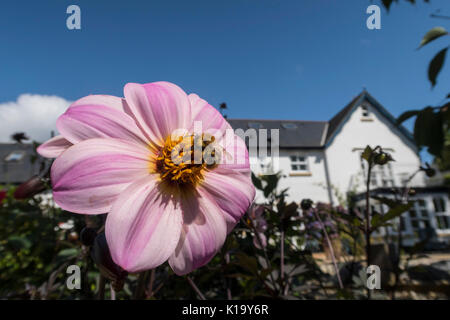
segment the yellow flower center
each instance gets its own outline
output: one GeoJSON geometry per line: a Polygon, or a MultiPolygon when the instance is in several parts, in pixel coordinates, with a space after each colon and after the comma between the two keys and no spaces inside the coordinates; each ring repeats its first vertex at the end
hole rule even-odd
{"type": "Polygon", "coordinates": [[[200,135],[191,135],[179,137],[173,141],[171,137],[167,138],[164,146],[161,150],[156,160],[156,171],[160,174],[161,180],[172,185],[181,186],[197,186],[203,179],[205,171],[213,169],[218,163],[218,158],[219,154],[216,149],[215,137],[207,134],[200,135]]]}

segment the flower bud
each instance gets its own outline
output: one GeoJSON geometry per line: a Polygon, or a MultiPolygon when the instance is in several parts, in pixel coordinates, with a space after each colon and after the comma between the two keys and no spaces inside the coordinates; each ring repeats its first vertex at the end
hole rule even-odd
{"type": "Polygon", "coordinates": [[[312,207],[313,201],[310,199],[303,199],[301,202],[301,209],[305,211],[311,209],[312,207]]]}
{"type": "Polygon", "coordinates": [[[374,159],[374,163],[378,165],[384,165],[390,161],[392,161],[393,160],[390,154],[383,152],[379,152],[381,153],[376,154],[374,159]]]}
{"type": "Polygon", "coordinates": [[[34,176],[28,180],[20,185],[19,186],[15,191],[13,195],[15,199],[21,200],[24,199],[30,198],[39,193],[45,190],[45,185],[41,178],[38,176],[34,176]]]}
{"type": "Polygon", "coordinates": [[[78,233],[74,231],[72,232],[70,232],[68,236],[68,240],[72,242],[74,242],[78,240],[78,233]]]}
{"type": "Polygon", "coordinates": [[[112,259],[106,240],[105,233],[102,233],[97,235],[94,241],[91,251],[91,256],[103,276],[109,279],[113,282],[113,286],[116,291],[120,291],[123,286],[125,278],[128,273],[115,263],[112,259]]]}
{"type": "Polygon", "coordinates": [[[427,177],[431,178],[431,177],[435,176],[436,172],[436,170],[432,168],[427,168],[425,171],[425,175],[426,173],[427,177]]]}
{"type": "Polygon", "coordinates": [[[83,245],[88,246],[92,246],[97,235],[97,231],[95,229],[86,227],[82,229],[80,233],[80,240],[83,245]]]}

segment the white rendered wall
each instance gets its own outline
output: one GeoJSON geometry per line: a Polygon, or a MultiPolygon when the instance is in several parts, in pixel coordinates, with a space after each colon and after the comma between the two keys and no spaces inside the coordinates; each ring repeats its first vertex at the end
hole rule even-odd
{"type": "MultiPolygon", "coordinates": [[[[329,168],[331,184],[335,187],[342,193],[352,190],[360,191],[364,191],[364,180],[361,174],[362,172],[360,158],[360,152],[367,145],[373,147],[380,145],[392,154],[393,158],[397,161],[391,163],[393,169],[394,181],[397,186],[401,186],[401,174],[408,175],[412,174],[420,166],[420,159],[415,150],[414,146],[410,141],[403,137],[402,133],[396,128],[381,114],[367,103],[372,121],[363,121],[362,110],[359,106],[343,124],[326,150],[326,154],[329,168]]],[[[420,172],[414,179],[411,184],[415,186],[424,186],[424,175],[420,172]]]]}
{"type": "MultiPolygon", "coordinates": [[[[323,155],[323,150],[292,150],[282,149],[279,153],[279,169],[281,172],[283,177],[281,178],[278,186],[278,190],[289,188],[288,195],[289,193],[288,201],[300,202],[303,198],[309,198],[314,201],[329,202],[328,192],[326,188],[326,180],[323,155]],[[309,171],[304,173],[293,172],[291,169],[290,155],[298,155],[305,156],[309,167],[309,171]]],[[[261,174],[260,163],[256,157],[250,159],[252,171],[256,174],[261,174]]],[[[263,199],[262,193],[258,192],[256,196],[256,202],[261,202],[263,199]]]]}

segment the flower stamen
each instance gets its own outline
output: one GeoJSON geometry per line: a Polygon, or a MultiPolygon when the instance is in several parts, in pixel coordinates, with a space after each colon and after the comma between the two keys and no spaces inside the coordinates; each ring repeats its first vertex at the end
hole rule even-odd
{"type": "Polygon", "coordinates": [[[217,164],[217,158],[218,154],[214,136],[202,133],[201,135],[193,135],[181,136],[174,140],[170,137],[167,138],[164,146],[161,150],[156,160],[156,170],[160,175],[161,179],[166,182],[180,186],[189,186],[194,187],[203,180],[204,171],[213,169],[217,164]]]}

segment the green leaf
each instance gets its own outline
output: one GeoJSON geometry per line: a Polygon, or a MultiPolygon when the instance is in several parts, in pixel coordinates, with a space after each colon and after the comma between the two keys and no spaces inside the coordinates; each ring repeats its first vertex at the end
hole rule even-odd
{"type": "Polygon", "coordinates": [[[271,268],[263,268],[265,269],[261,269],[260,273],[260,277],[263,279],[266,279],[269,274],[273,272],[273,269],[271,268]]]}
{"type": "Polygon", "coordinates": [[[441,70],[443,66],[448,48],[448,47],[443,49],[439,52],[436,55],[432,60],[429,65],[428,70],[428,76],[433,88],[436,84],[436,79],[441,70]]]}
{"type": "Polygon", "coordinates": [[[399,124],[400,124],[405,121],[412,117],[417,116],[417,114],[421,111],[419,110],[411,110],[403,113],[398,117],[396,123],[399,124]]]}
{"type": "Polygon", "coordinates": [[[435,156],[440,157],[443,148],[444,142],[444,134],[442,124],[442,113],[433,111],[435,110],[431,107],[427,107],[418,114],[415,122],[414,129],[414,138],[418,146],[425,146],[429,149],[427,151],[431,154],[435,156]]]}
{"type": "Polygon", "coordinates": [[[354,219],[353,217],[352,224],[352,225],[356,227],[360,227],[362,223],[359,219],[355,217],[354,219]]]}
{"type": "Polygon", "coordinates": [[[379,213],[375,212],[372,214],[371,225],[373,227],[377,227],[380,223],[381,219],[381,215],[379,213]]]}
{"type": "Polygon", "coordinates": [[[428,31],[423,38],[418,48],[419,49],[429,43],[436,39],[437,39],[443,36],[448,35],[448,33],[445,28],[441,27],[435,27],[428,31]]]}
{"type": "Polygon", "coordinates": [[[57,256],[60,258],[70,258],[75,257],[78,253],[78,249],[76,248],[66,248],[68,249],[64,249],[60,251],[59,251],[57,256]]]}
{"type": "Polygon", "coordinates": [[[262,190],[263,190],[263,188],[261,180],[255,176],[253,172],[251,174],[251,178],[254,185],[257,189],[262,190]]]}
{"type": "Polygon", "coordinates": [[[17,249],[27,249],[31,248],[32,244],[30,240],[25,237],[15,236],[10,236],[8,239],[8,244],[12,246],[17,249]]]}
{"type": "Polygon", "coordinates": [[[386,205],[390,208],[392,208],[397,206],[402,203],[393,199],[388,198],[384,197],[372,196],[370,197],[386,205]]]}
{"type": "Polygon", "coordinates": [[[258,270],[258,263],[256,259],[257,258],[251,257],[242,252],[238,252],[235,256],[236,261],[235,263],[243,268],[252,274],[257,274],[258,270]]]}
{"type": "Polygon", "coordinates": [[[384,215],[380,218],[380,223],[384,223],[391,220],[396,218],[400,216],[411,208],[413,204],[413,202],[410,202],[406,204],[401,204],[396,206],[392,208],[384,215]]]}
{"type": "Polygon", "coordinates": [[[267,197],[276,189],[279,180],[279,176],[275,174],[276,175],[269,175],[265,176],[265,180],[267,183],[267,184],[264,189],[264,196],[267,197]]]}
{"type": "Polygon", "coordinates": [[[368,145],[363,152],[361,156],[364,160],[365,159],[368,163],[372,154],[372,148],[368,145]]]}

